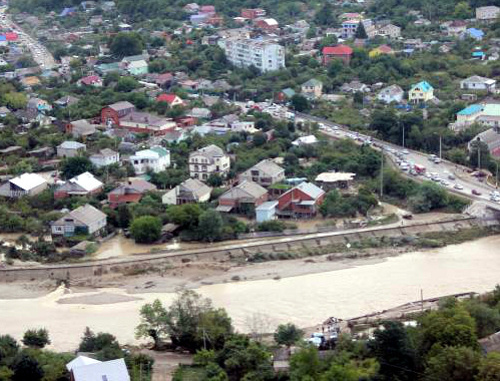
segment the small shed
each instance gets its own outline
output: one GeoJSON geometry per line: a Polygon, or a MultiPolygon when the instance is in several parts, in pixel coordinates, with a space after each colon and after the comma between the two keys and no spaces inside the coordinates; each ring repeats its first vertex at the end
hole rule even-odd
{"type": "Polygon", "coordinates": [[[256,215],[256,219],[257,223],[260,223],[273,220],[276,219],[276,209],[278,205],[278,201],[267,201],[255,208],[256,215]]]}

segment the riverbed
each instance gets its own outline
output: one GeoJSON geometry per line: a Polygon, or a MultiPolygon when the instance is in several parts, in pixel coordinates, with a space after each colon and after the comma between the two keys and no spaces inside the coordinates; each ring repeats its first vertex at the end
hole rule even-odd
{"type": "MultiPolygon", "coordinates": [[[[419,299],[422,289],[424,298],[436,297],[467,291],[483,292],[493,289],[500,281],[500,235],[429,251],[408,253],[379,260],[354,260],[351,266],[341,266],[337,270],[278,279],[267,279],[226,283],[202,286],[197,290],[204,295],[211,298],[216,306],[226,308],[238,330],[247,332],[257,325],[260,330],[272,331],[279,323],[292,322],[304,327],[317,324],[329,317],[349,318],[388,308],[419,299]]],[[[10,333],[18,339],[27,328],[45,327],[49,330],[52,341],[51,347],[58,350],[74,350],[86,326],[96,331],[112,332],[122,343],[135,344],[134,328],[139,322],[139,306],[158,298],[168,305],[175,296],[172,292],[135,293],[131,296],[124,288],[107,289],[81,293],[67,293],[61,288],[47,295],[30,299],[0,300],[0,334],[10,333]]],[[[239,273],[245,279],[245,267],[239,273]]]]}

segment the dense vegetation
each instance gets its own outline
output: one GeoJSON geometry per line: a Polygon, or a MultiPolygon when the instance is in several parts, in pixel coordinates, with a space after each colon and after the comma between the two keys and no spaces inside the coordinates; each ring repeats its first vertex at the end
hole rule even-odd
{"type": "Polygon", "coordinates": [[[208,300],[191,291],[182,292],[170,307],[164,307],[158,300],[141,308],[141,323],[137,329],[138,337],[152,337],[157,348],[171,340],[175,347],[180,347],[195,353],[193,366],[180,367],[175,376],[174,380],[272,380],[313,381],[340,380],[345,381],[374,380],[392,380],[411,381],[415,380],[486,381],[498,380],[500,361],[498,353],[482,354],[477,340],[500,330],[500,286],[493,293],[459,302],[453,298],[440,301],[439,310],[415,314],[417,326],[406,326],[396,321],[379,322],[372,338],[368,338],[361,333],[355,341],[349,334],[344,334],[336,341],[323,344],[323,349],[330,348],[320,353],[316,347],[304,344],[302,331],[292,324],[279,325],[274,335],[275,344],[264,344],[259,327],[254,330],[250,337],[233,332],[230,319],[223,309],[215,309],[208,300]],[[280,346],[287,348],[294,346],[298,347],[291,356],[289,373],[274,373],[272,366],[272,356],[280,346]]]}

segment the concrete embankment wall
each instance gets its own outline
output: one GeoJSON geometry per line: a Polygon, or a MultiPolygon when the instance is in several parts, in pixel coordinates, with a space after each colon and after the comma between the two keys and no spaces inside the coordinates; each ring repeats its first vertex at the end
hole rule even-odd
{"type": "Polygon", "coordinates": [[[162,252],[142,254],[127,257],[73,264],[47,265],[32,267],[25,267],[0,269],[0,282],[54,280],[73,280],[89,278],[111,273],[132,273],[153,268],[160,268],[164,266],[173,266],[188,262],[225,262],[237,259],[243,259],[255,253],[276,253],[319,248],[331,245],[346,244],[372,238],[407,236],[413,236],[424,233],[454,231],[480,225],[479,220],[469,219],[453,220],[427,224],[415,224],[398,227],[382,227],[343,233],[320,234],[314,237],[306,236],[291,237],[259,243],[244,244],[240,247],[234,245],[196,251],[162,252]]]}

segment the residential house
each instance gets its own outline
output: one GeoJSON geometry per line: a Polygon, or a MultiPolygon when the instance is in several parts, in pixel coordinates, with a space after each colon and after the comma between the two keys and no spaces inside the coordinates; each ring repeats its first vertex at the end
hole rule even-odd
{"type": "Polygon", "coordinates": [[[369,53],[369,57],[372,58],[376,57],[383,54],[394,54],[394,51],[390,46],[386,45],[380,45],[379,47],[372,49],[369,53]]]}
{"type": "Polygon", "coordinates": [[[85,144],[74,141],[66,141],[57,146],[57,157],[68,158],[82,155],[86,150],[86,146],[85,144]]]}
{"type": "Polygon", "coordinates": [[[320,98],[322,94],[323,84],[321,81],[315,79],[311,79],[301,85],[301,91],[304,96],[311,98],[316,98],[314,99],[320,98]]]}
{"type": "Polygon", "coordinates": [[[102,191],[104,184],[96,178],[89,172],[85,172],[67,181],[62,183],[54,192],[54,198],[59,199],[64,198],[72,196],[81,196],[94,195],[99,193],[102,191]]]}
{"type": "Polygon", "coordinates": [[[290,88],[286,88],[277,93],[276,97],[276,101],[281,103],[285,102],[289,100],[296,94],[295,90],[294,90],[290,88]]]}
{"type": "Polygon", "coordinates": [[[127,101],[121,101],[108,106],[102,109],[101,114],[101,123],[109,127],[116,126],[120,126],[120,118],[121,118],[134,111],[135,111],[135,106],[127,101]]]}
{"type": "Polygon", "coordinates": [[[401,28],[398,26],[392,24],[388,24],[381,27],[377,30],[377,34],[383,37],[394,39],[399,38],[401,35],[401,28]]]}
{"type": "Polygon", "coordinates": [[[97,75],[91,75],[82,78],[76,83],[80,86],[84,86],[101,87],[103,86],[103,82],[101,78],[97,75]]]}
{"type": "Polygon", "coordinates": [[[413,85],[409,91],[409,95],[408,97],[410,102],[415,103],[427,102],[434,99],[434,88],[426,81],[422,81],[414,85],[413,85]]]}
{"type": "Polygon", "coordinates": [[[73,121],[66,124],[65,129],[66,133],[71,135],[75,138],[82,138],[84,139],[96,133],[97,131],[96,126],[84,119],[80,119],[82,120],[73,121]]]}
{"type": "Polygon", "coordinates": [[[460,88],[463,90],[478,90],[482,91],[493,92],[496,88],[496,80],[475,75],[465,79],[460,82],[460,88]]]}
{"type": "MultiPolygon", "coordinates": [[[[85,235],[98,236],[104,233],[107,225],[107,215],[88,203],[68,213],[67,214],[51,224],[51,232],[53,236],[58,236],[71,237],[77,235],[85,235]]],[[[96,364],[89,365],[75,366],[72,370],[73,375],[75,370],[84,368],[96,364]]],[[[86,380],[96,380],[99,378],[74,378],[75,381],[86,380]]],[[[98,376],[101,380],[102,373],[98,376]]]]}
{"type": "Polygon", "coordinates": [[[320,174],[315,178],[315,182],[324,190],[327,191],[333,189],[347,189],[353,184],[356,173],[329,172],[325,172],[320,174]]]}
{"type": "Polygon", "coordinates": [[[108,166],[114,164],[118,164],[120,160],[119,157],[119,153],[107,148],[99,150],[99,152],[94,154],[90,156],[90,160],[95,167],[99,168],[108,166]]]}
{"type": "Polygon", "coordinates": [[[470,28],[468,29],[467,29],[464,35],[467,37],[469,37],[477,41],[481,41],[484,37],[485,33],[481,30],[476,28],[470,28]]]}
{"type": "Polygon", "coordinates": [[[252,20],[258,18],[260,18],[266,16],[266,11],[263,9],[259,8],[255,8],[253,9],[242,9],[241,12],[241,17],[252,20]]]}
{"type": "Polygon", "coordinates": [[[500,8],[496,6],[482,6],[484,7],[480,7],[476,8],[476,20],[479,21],[487,22],[496,20],[500,14],[500,8]]]}
{"type": "Polygon", "coordinates": [[[255,208],[256,218],[256,222],[259,223],[263,223],[263,222],[275,220],[277,218],[276,211],[279,202],[275,200],[276,201],[268,201],[263,203],[255,208]]]}
{"type": "Polygon", "coordinates": [[[499,119],[497,116],[496,126],[489,129],[479,134],[475,137],[469,142],[469,150],[470,152],[472,142],[479,140],[483,143],[487,145],[490,153],[494,158],[499,159],[500,157],[500,128],[499,119]]]}
{"type": "Polygon", "coordinates": [[[397,103],[401,103],[404,97],[404,91],[400,86],[396,85],[392,85],[382,89],[377,95],[377,99],[380,101],[388,104],[393,102],[397,103]]]}
{"type": "Polygon", "coordinates": [[[18,198],[27,196],[30,197],[34,196],[42,192],[47,189],[48,185],[47,181],[41,176],[37,174],[33,173],[25,173],[21,175],[11,179],[6,183],[0,186],[0,195],[5,197],[14,198],[18,198]]]}
{"type": "Polygon", "coordinates": [[[322,51],[323,57],[323,63],[326,67],[333,59],[339,59],[346,64],[349,64],[354,50],[350,47],[345,45],[338,45],[331,47],[324,47],[322,51]]]}
{"type": "Polygon", "coordinates": [[[219,204],[216,210],[223,212],[234,212],[247,214],[249,213],[253,213],[256,207],[267,201],[268,195],[267,190],[256,183],[249,181],[243,181],[220,196],[218,200],[219,204]]]}
{"type": "Polygon", "coordinates": [[[187,114],[187,116],[198,119],[210,119],[212,116],[212,112],[207,108],[196,108],[198,107],[194,108],[187,114]]]}
{"type": "Polygon", "coordinates": [[[184,101],[178,96],[174,94],[161,94],[156,98],[156,102],[164,102],[168,103],[171,107],[179,105],[179,106],[183,106],[184,105],[184,101]]]}
{"type": "Polygon", "coordinates": [[[156,173],[166,170],[170,165],[170,154],[169,150],[159,146],[154,146],[149,149],[138,151],[134,155],[130,157],[130,161],[134,168],[136,175],[144,174],[149,171],[156,173]]]}
{"type": "Polygon", "coordinates": [[[261,29],[269,33],[272,33],[276,31],[279,27],[279,25],[277,21],[273,18],[259,18],[254,20],[254,24],[256,27],[261,29]]]}
{"type": "Polygon", "coordinates": [[[456,116],[457,117],[456,122],[453,126],[451,126],[452,130],[457,131],[465,127],[470,125],[476,121],[478,117],[482,114],[483,110],[482,105],[476,104],[472,104],[457,113],[456,116]]]}
{"type": "Polygon", "coordinates": [[[52,106],[45,100],[39,98],[33,97],[35,98],[30,98],[27,103],[26,109],[29,111],[33,111],[41,113],[44,113],[52,110],[52,106]]]}
{"type": "Polygon", "coordinates": [[[286,217],[303,218],[303,217],[307,218],[314,217],[317,213],[325,197],[325,191],[313,184],[306,182],[302,182],[302,183],[281,195],[278,199],[278,215],[286,217]]]}
{"type": "Polygon", "coordinates": [[[264,187],[267,187],[273,184],[283,181],[285,178],[285,170],[273,161],[269,159],[267,160],[263,160],[244,172],[239,176],[239,181],[251,181],[256,183],[264,187]]]}
{"type": "Polygon", "coordinates": [[[123,204],[136,203],[140,201],[145,193],[154,191],[158,188],[153,184],[143,179],[134,179],[123,183],[108,193],[108,201],[111,208],[115,208],[123,204]]]}
{"type": "Polygon", "coordinates": [[[62,107],[66,107],[77,104],[79,101],[79,99],[70,95],[68,95],[60,98],[54,102],[57,106],[62,107]]]}
{"type": "Polygon", "coordinates": [[[341,26],[342,32],[341,37],[345,39],[355,38],[354,37],[355,35],[359,26],[359,25],[362,21],[358,19],[349,19],[351,20],[347,20],[343,21],[341,26]]]}
{"type": "Polygon", "coordinates": [[[129,63],[126,67],[126,69],[131,75],[138,76],[144,75],[148,73],[148,63],[144,60],[137,60],[129,63]]]}
{"type": "Polygon", "coordinates": [[[197,203],[208,202],[211,196],[212,188],[197,179],[188,179],[177,186],[163,195],[162,200],[162,204],[176,205],[180,205],[188,203],[197,203]]]}
{"type": "Polygon", "coordinates": [[[161,116],[155,115],[145,112],[131,111],[131,112],[119,118],[119,127],[135,133],[145,133],[157,135],[162,135],[175,128],[177,125],[172,119],[161,116]]]}
{"type": "Polygon", "coordinates": [[[212,175],[218,175],[225,177],[230,169],[230,157],[220,148],[215,145],[210,145],[200,149],[190,154],[189,159],[189,167],[190,177],[205,181],[212,175]]]}
{"type": "Polygon", "coordinates": [[[369,86],[357,80],[354,80],[348,83],[345,83],[341,86],[340,91],[347,93],[351,93],[353,94],[358,92],[365,93],[370,92],[371,90],[369,86]]]}
{"type": "Polygon", "coordinates": [[[459,36],[466,32],[467,27],[467,23],[463,20],[454,20],[448,25],[447,30],[447,34],[451,36],[459,36]]]}
{"type": "Polygon", "coordinates": [[[309,135],[305,136],[302,136],[298,138],[292,142],[292,145],[299,147],[300,146],[308,145],[312,145],[318,143],[318,139],[313,135],[309,135]]]}

